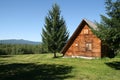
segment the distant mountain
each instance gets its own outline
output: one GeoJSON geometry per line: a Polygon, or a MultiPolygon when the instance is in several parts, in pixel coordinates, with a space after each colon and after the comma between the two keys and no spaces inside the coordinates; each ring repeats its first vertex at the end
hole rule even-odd
{"type": "Polygon", "coordinates": [[[6,40],[0,40],[0,44],[29,44],[36,45],[41,44],[41,42],[29,41],[30,40],[17,39],[10,39],[6,40]]]}

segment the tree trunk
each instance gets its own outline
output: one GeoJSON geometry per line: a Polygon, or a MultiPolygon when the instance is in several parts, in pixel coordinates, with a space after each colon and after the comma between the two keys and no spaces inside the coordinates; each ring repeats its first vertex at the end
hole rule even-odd
{"type": "Polygon", "coordinates": [[[54,54],[54,58],[57,58],[56,53],[55,51],[54,54]]]}

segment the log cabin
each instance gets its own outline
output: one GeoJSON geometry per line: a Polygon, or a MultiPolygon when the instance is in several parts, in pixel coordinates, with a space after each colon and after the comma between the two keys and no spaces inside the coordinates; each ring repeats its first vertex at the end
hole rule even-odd
{"type": "Polygon", "coordinates": [[[87,57],[96,58],[100,58],[102,56],[101,51],[102,53],[101,48],[101,40],[93,33],[92,29],[97,29],[97,26],[92,22],[86,19],[83,19],[80,24],[79,24],[77,28],[66,44],[61,51],[61,52],[64,56],[65,57],[87,57]]]}

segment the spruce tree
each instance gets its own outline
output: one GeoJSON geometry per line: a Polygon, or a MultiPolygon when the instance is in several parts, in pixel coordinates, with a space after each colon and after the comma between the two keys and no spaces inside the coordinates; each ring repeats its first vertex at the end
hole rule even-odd
{"type": "Polygon", "coordinates": [[[106,7],[106,12],[107,16],[101,15],[102,20],[100,24],[98,23],[99,28],[99,32],[97,32],[98,36],[100,37],[104,44],[108,46],[111,50],[110,55],[111,55],[115,56],[118,52],[119,50],[120,52],[120,0],[116,0],[114,1],[110,0],[106,0],[105,5],[106,3],[106,5],[105,9],[106,7]]]}
{"type": "Polygon", "coordinates": [[[44,48],[46,48],[47,51],[50,52],[54,53],[54,57],[56,57],[56,53],[59,52],[60,52],[60,51],[64,46],[65,45],[67,40],[68,40],[69,34],[67,30],[67,28],[65,22],[63,18],[60,14],[60,9],[58,5],[56,4],[55,3],[52,7],[51,11],[50,9],[48,14],[45,18],[45,24],[43,29],[42,30],[42,40],[44,48]]]}

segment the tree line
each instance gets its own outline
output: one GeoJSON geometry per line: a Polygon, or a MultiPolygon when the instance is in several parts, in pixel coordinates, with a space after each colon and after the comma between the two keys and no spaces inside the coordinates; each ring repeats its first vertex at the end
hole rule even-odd
{"type": "Polygon", "coordinates": [[[41,45],[37,45],[23,44],[0,44],[0,55],[9,55],[22,54],[36,54],[43,53],[44,52],[41,45]]]}

